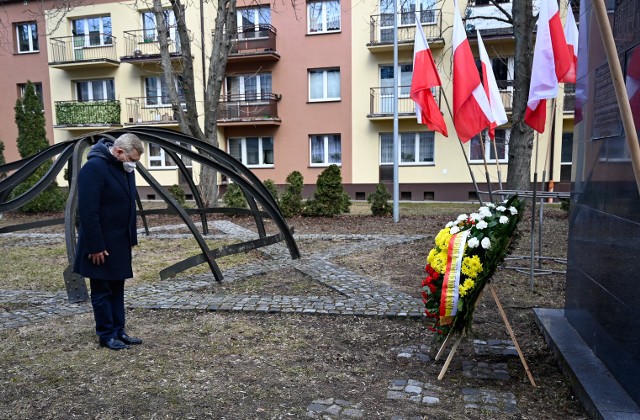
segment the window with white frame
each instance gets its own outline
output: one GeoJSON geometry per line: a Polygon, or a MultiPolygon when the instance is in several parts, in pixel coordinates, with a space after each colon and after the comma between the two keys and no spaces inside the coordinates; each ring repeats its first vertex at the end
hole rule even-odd
{"type": "MultiPolygon", "coordinates": [[[[434,132],[428,131],[424,132],[405,132],[399,134],[399,144],[400,154],[399,163],[403,165],[429,165],[434,164],[434,132]]],[[[393,164],[394,160],[393,155],[393,133],[381,133],[380,138],[381,151],[380,156],[380,162],[382,165],[393,164]]]]}
{"type": "Polygon", "coordinates": [[[18,53],[30,53],[39,51],[39,43],[38,39],[37,26],[36,22],[29,22],[25,23],[19,23],[15,25],[16,30],[17,48],[18,53]]]}
{"type": "Polygon", "coordinates": [[[310,135],[310,166],[327,166],[332,164],[341,165],[341,136],[338,134],[331,134],[327,135],[310,135]]]}
{"type": "MultiPolygon", "coordinates": [[[[393,84],[394,80],[394,69],[393,65],[382,65],[380,68],[380,86],[379,105],[380,113],[386,114],[393,113],[394,107],[394,88],[393,84]]],[[[407,107],[405,103],[408,99],[410,94],[411,82],[413,71],[413,64],[400,64],[397,69],[399,76],[397,79],[398,88],[398,96],[400,100],[399,109],[403,109],[407,107]]]]}
{"type": "Polygon", "coordinates": [[[272,79],[270,73],[266,73],[256,74],[251,74],[228,76],[226,79],[226,89],[229,101],[252,101],[264,99],[269,99],[272,92],[272,79]]]}
{"type": "Polygon", "coordinates": [[[228,153],[248,167],[273,167],[274,163],[274,150],[272,137],[248,137],[244,138],[229,138],[227,142],[228,144],[228,153]]]}
{"type": "Polygon", "coordinates": [[[319,69],[317,70],[309,70],[309,101],[331,101],[340,100],[340,69],[319,69]]]}
{"type": "MultiPolygon", "coordinates": [[[[177,167],[174,161],[166,151],[157,144],[149,143],[148,165],[152,169],[174,169],[177,167]]],[[[192,167],[192,158],[182,157],[179,153],[177,156],[180,158],[186,167],[192,167]]],[[[175,142],[178,144],[189,149],[192,148],[187,143],[175,142]]]]}
{"type": "MultiPolygon", "coordinates": [[[[150,11],[145,12],[141,12],[143,28],[143,38],[145,42],[153,42],[158,41],[157,24],[155,12],[150,11]]],[[[176,23],[175,16],[172,9],[166,9],[162,11],[168,38],[172,40],[177,40],[176,23]]]]}
{"type": "Polygon", "coordinates": [[[307,17],[308,27],[307,29],[309,34],[318,33],[338,32],[341,28],[341,17],[340,0],[314,0],[307,3],[307,17]]]}
{"type": "Polygon", "coordinates": [[[416,13],[418,13],[420,22],[425,25],[437,23],[437,11],[435,8],[436,0],[380,0],[380,40],[383,42],[392,42],[393,38],[394,16],[393,12],[394,6],[394,1],[398,2],[396,6],[399,13],[399,20],[398,24],[401,26],[408,26],[415,25],[416,13]]]}
{"type": "Polygon", "coordinates": [[[269,6],[261,6],[257,7],[237,8],[237,24],[239,37],[240,39],[257,38],[264,36],[261,31],[261,26],[271,25],[271,15],[269,6]]]}
{"type": "Polygon", "coordinates": [[[92,17],[80,19],[76,19],[72,21],[72,28],[74,36],[74,47],[87,47],[111,45],[112,43],[112,31],[111,16],[98,16],[96,17],[92,17]]]}
{"type": "Polygon", "coordinates": [[[485,158],[487,162],[496,162],[496,148],[499,162],[504,163],[508,162],[508,145],[510,134],[510,130],[506,129],[495,129],[495,138],[492,142],[488,136],[483,133],[477,135],[469,141],[470,153],[469,158],[472,163],[484,162],[485,158]],[[494,141],[495,143],[495,150],[494,147],[494,141]]]}
{"type": "MultiPolygon", "coordinates": [[[[171,105],[169,90],[169,84],[165,82],[164,77],[144,77],[145,99],[146,106],[167,106],[171,105]]],[[[183,101],[184,97],[183,84],[181,76],[177,76],[174,81],[179,98],[183,101]]]]}
{"type": "Polygon", "coordinates": [[[75,82],[76,88],[76,99],[81,102],[88,101],[96,101],[115,100],[115,96],[114,79],[100,79],[98,80],[91,80],[77,81],[75,82]]]}

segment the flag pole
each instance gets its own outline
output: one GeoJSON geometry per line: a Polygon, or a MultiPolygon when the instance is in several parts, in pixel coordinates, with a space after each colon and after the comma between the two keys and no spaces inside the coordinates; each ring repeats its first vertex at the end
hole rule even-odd
{"type": "MultiPolygon", "coordinates": [[[[457,134],[457,129],[456,131],[456,136],[461,148],[474,186],[477,196],[481,206],[484,206],[481,196],[475,177],[472,170],[465,150],[462,142],[457,134]]],[[[442,96],[445,100],[446,105],[450,116],[453,122],[453,116],[446,94],[440,96],[442,96]]],[[[455,130],[455,123],[454,128],[455,130]]]]}
{"type": "Polygon", "coordinates": [[[627,92],[620,63],[618,57],[614,40],[603,0],[593,0],[593,4],[609,66],[612,80],[614,87],[628,146],[630,152],[634,174],[638,190],[640,191],[640,147],[627,92]]]}
{"type": "Polygon", "coordinates": [[[393,91],[393,107],[394,111],[393,122],[393,153],[394,157],[393,170],[393,220],[396,224],[399,220],[399,164],[398,113],[398,30],[397,1],[393,0],[394,27],[393,58],[393,82],[394,86],[393,91]]]}
{"type": "Polygon", "coordinates": [[[481,132],[482,150],[482,154],[485,171],[485,176],[486,178],[490,202],[493,202],[492,186],[491,185],[488,167],[486,158],[485,153],[485,144],[486,140],[489,136],[488,134],[488,130],[484,130],[481,132]],[[486,133],[486,138],[485,136],[486,133]]]}
{"type": "Polygon", "coordinates": [[[535,149],[536,151],[535,155],[534,174],[532,196],[531,224],[530,240],[531,252],[530,259],[531,257],[530,266],[530,285],[531,291],[533,291],[534,285],[534,275],[535,237],[534,233],[535,229],[535,216],[536,202],[537,182],[538,174],[537,170],[538,164],[539,135],[537,131],[535,139],[536,145],[535,149]]]}
{"type": "Polygon", "coordinates": [[[497,147],[495,140],[496,139],[490,140],[493,144],[494,154],[496,159],[495,161],[497,168],[497,172],[499,188],[501,191],[503,188],[501,177],[501,166],[499,162],[499,159],[497,147]]]}

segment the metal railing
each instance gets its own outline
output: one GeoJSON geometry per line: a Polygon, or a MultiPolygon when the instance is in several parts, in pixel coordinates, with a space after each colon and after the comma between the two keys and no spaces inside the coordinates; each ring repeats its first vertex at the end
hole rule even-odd
{"type": "Polygon", "coordinates": [[[56,121],[56,125],[63,126],[103,125],[120,124],[120,119],[121,105],[119,100],[102,100],[98,101],[55,101],[56,121]]]}
{"type": "MultiPolygon", "coordinates": [[[[123,32],[123,37],[125,45],[125,56],[137,58],[153,56],[160,56],[160,45],[158,35],[155,29],[132,30],[123,32]]],[[[168,49],[170,54],[178,56],[181,52],[181,46],[176,27],[170,27],[168,37],[168,49]]]]}
{"type": "Polygon", "coordinates": [[[248,120],[252,121],[259,120],[275,120],[279,119],[277,105],[279,95],[270,93],[266,94],[255,95],[230,94],[221,96],[218,113],[218,120],[234,121],[232,120],[244,121],[248,120]]]}
{"type": "Polygon", "coordinates": [[[173,124],[177,123],[177,119],[167,97],[158,96],[156,97],[133,97],[125,99],[126,107],[127,122],[130,124],[173,124]]]}
{"type": "Polygon", "coordinates": [[[236,37],[232,40],[233,44],[229,54],[234,55],[254,52],[267,51],[276,51],[276,39],[277,31],[272,25],[266,24],[256,26],[252,25],[243,27],[238,29],[236,37]]]}
{"type": "MultiPolygon", "coordinates": [[[[374,87],[370,89],[370,112],[368,117],[386,117],[393,116],[393,96],[394,92],[392,87],[374,87]]],[[[398,93],[398,115],[415,115],[415,105],[413,101],[409,96],[410,86],[400,86],[398,93]]],[[[434,94],[438,106],[440,106],[440,89],[436,87],[434,94]]]]}
{"type": "Polygon", "coordinates": [[[106,60],[117,61],[116,48],[116,37],[108,34],[90,34],[85,35],[58,37],[54,37],[50,39],[50,55],[51,59],[50,63],[64,63],[106,60]]]}
{"type": "MultiPolygon", "coordinates": [[[[370,18],[370,44],[392,44],[394,24],[393,19],[393,13],[373,15],[370,18]]],[[[442,39],[442,15],[440,9],[432,9],[419,12],[420,19],[426,38],[430,40],[442,39]]],[[[398,12],[398,42],[413,42],[415,38],[415,24],[416,12],[398,12]]]]}

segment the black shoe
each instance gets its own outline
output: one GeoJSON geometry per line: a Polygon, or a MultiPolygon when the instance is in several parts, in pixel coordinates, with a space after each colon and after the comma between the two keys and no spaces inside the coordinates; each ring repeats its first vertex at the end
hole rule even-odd
{"type": "Polygon", "coordinates": [[[116,338],[112,338],[106,341],[100,341],[100,346],[108,348],[112,350],[116,350],[127,349],[130,347],[122,341],[116,338]]]}
{"type": "Polygon", "coordinates": [[[139,338],[132,337],[128,336],[125,332],[119,338],[120,341],[127,345],[138,345],[143,343],[143,341],[139,338]]]}

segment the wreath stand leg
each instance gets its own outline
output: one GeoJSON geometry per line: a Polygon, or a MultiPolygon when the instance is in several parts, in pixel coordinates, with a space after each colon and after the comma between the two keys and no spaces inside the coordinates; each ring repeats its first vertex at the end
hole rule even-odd
{"type": "Polygon", "coordinates": [[[435,356],[434,360],[437,361],[439,360],[446,347],[449,343],[449,340],[455,335],[451,332],[449,332],[446,337],[435,356]]]}
{"type": "MultiPolygon", "coordinates": [[[[442,380],[448,369],[450,363],[461,341],[464,336],[464,334],[460,334],[452,347],[442,368],[439,375],[438,376],[438,380],[442,380]]],[[[446,338],[448,339],[451,334],[446,338]]],[[[441,347],[441,351],[443,350],[441,347]]],[[[444,348],[444,343],[443,346],[444,348]]]]}
{"type": "Polygon", "coordinates": [[[490,290],[490,291],[499,311],[505,325],[512,341],[513,342],[526,373],[530,382],[533,387],[537,387],[537,386],[522,352],[516,338],[512,328],[510,324],[493,285],[490,282],[487,286],[490,290]]]}

